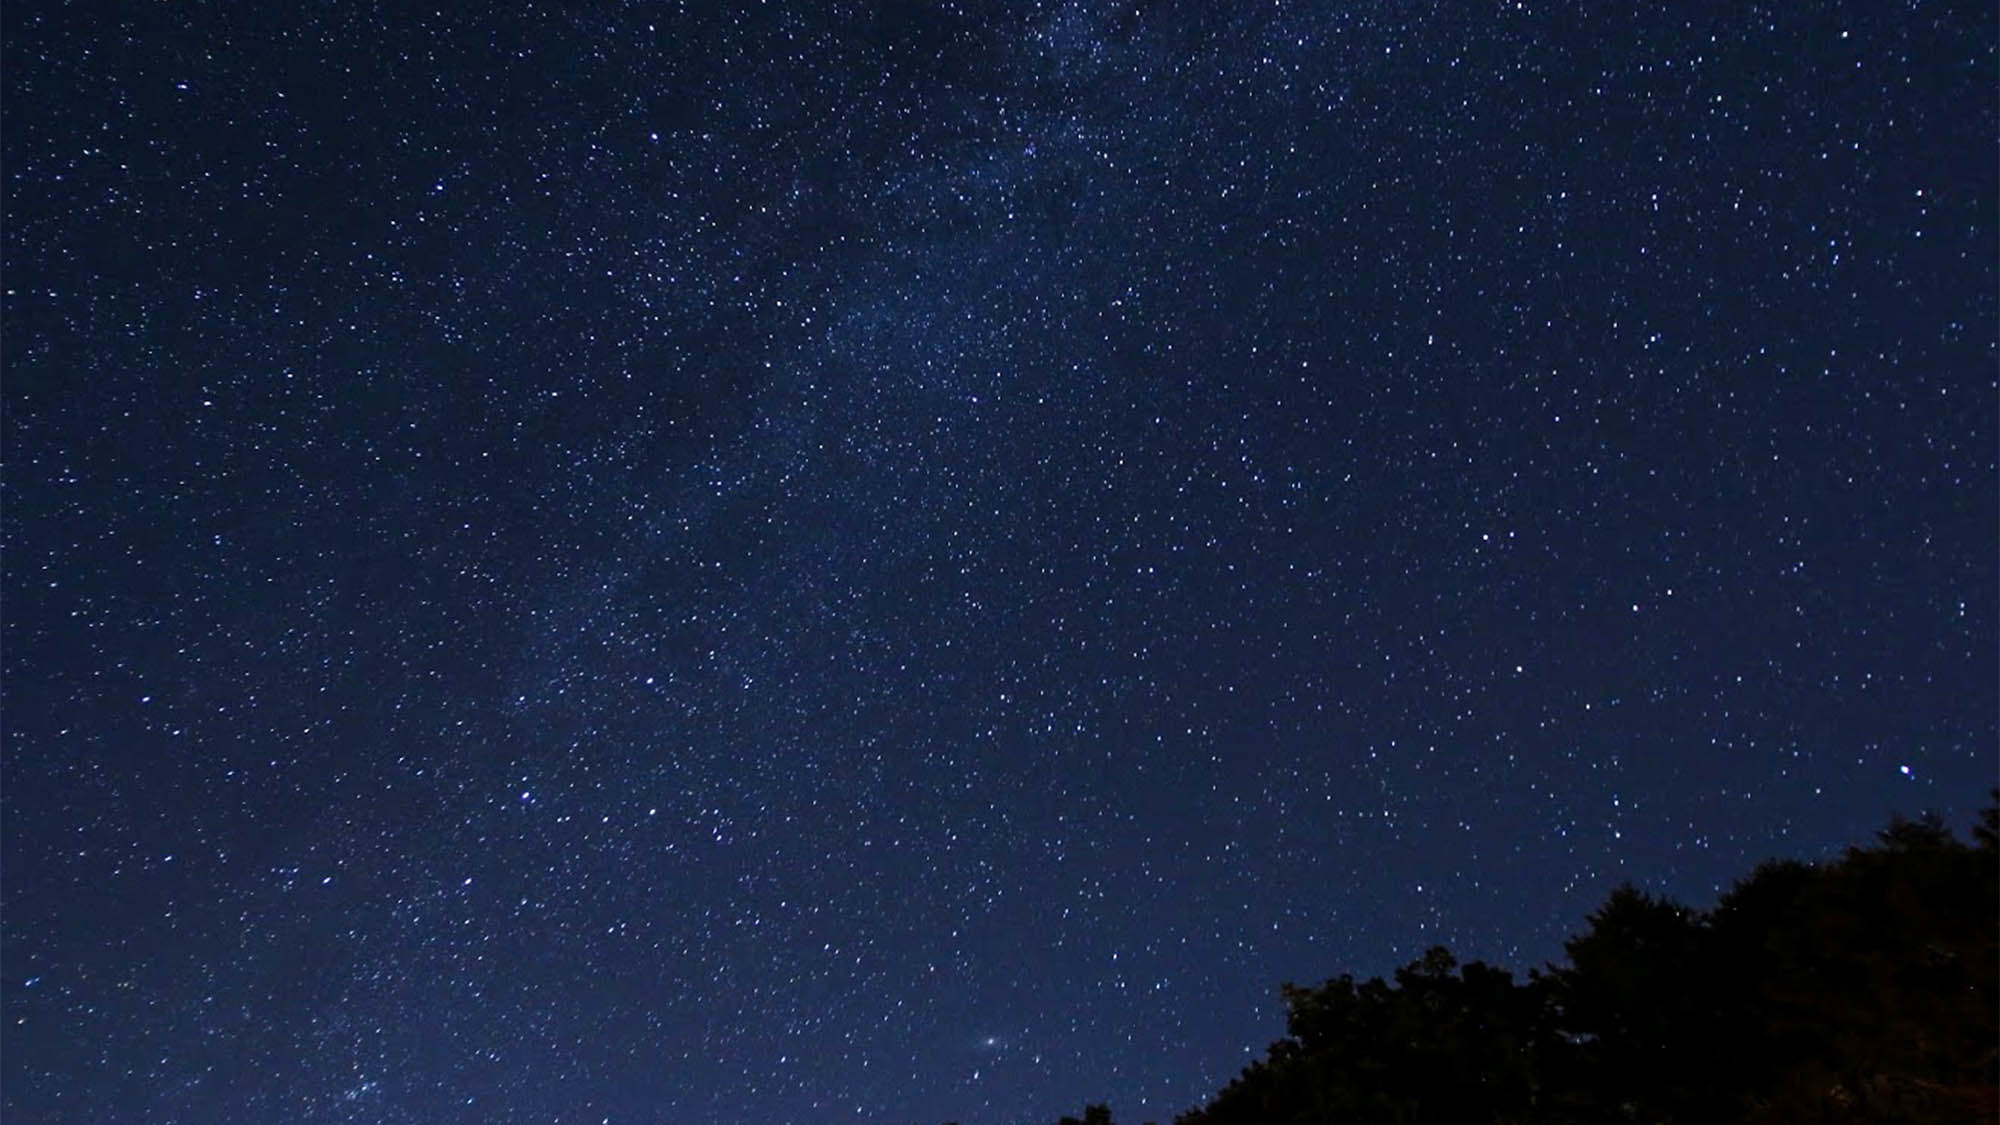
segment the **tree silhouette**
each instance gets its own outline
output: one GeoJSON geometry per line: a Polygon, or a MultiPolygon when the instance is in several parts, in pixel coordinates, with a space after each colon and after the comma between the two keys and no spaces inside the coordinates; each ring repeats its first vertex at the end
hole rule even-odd
{"type": "Polygon", "coordinates": [[[1689,1120],[1703,1111],[1713,1114],[1714,1063],[1703,1037],[1687,1034],[1688,1029],[1714,1023],[1714,999],[1707,988],[1688,986],[1706,981],[1704,936],[1696,913],[1670,900],[1653,898],[1627,883],[1613,891],[1606,903],[1590,916],[1587,932],[1565,943],[1570,965],[1553,973],[1559,1006],[1555,1021],[1573,1048],[1562,1061],[1564,1082],[1578,1101],[1609,1111],[1646,1120],[1689,1120]]]}
{"type": "Polygon", "coordinates": [[[2000,790],[1965,843],[1934,817],[1893,821],[1870,847],[1854,847],[1831,863],[1765,862],[1704,913],[1625,885],[1616,889],[1566,946],[1567,963],[1517,982],[1508,972],[1475,962],[1462,966],[1441,946],[1383,980],[1340,976],[1314,988],[1282,985],[1288,1033],[1205,1106],[1180,1116],[1179,1125],[1480,1122],[1564,1125],[1602,1122],[1880,1125],[2000,1120],[2000,811],[2000,790]]]}
{"type": "Polygon", "coordinates": [[[1377,978],[1359,985],[1348,975],[1310,989],[1284,985],[1289,1037],[1272,1047],[1268,1060],[1253,1065],[1207,1108],[1181,1119],[1190,1122],[1377,1121],[1411,1123],[1513,1119],[1534,1107],[1534,1060],[1550,1036],[1541,997],[1547,983],[1537,978],[1519,987],[1508,972],[1476,962],[1460,967],[1448,950],[1438,946],[1396,973],[1393,986],[1377,978]]]}

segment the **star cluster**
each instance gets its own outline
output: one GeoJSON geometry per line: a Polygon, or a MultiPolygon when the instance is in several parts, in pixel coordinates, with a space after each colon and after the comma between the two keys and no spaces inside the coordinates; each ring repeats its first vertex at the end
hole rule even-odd
{"type": "Polygon", "coordinates": [[[1966,816],[1995,776],[1996,694],[1996,17],[1980,5],[1199,4],[587,4],[439,14],[368,6],[11,6],[4,18],[5,722],[4,1103],[19,1121],[1038,1121],[1104,1099],[1124,1118],[1166,1120],[1216,1089],[1283,1030],[1276,983],[1386,970],[1433,944],[1522,969],[1544,962],[1620,879],[1700,903],[1766,855],[1825,856],[1900,811],[1966,816]]]}

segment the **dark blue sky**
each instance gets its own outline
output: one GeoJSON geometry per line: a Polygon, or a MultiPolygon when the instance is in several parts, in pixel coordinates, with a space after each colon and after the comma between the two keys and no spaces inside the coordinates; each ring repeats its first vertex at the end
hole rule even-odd
{"type": "Polygon", "coordinates": [[[1099,1099],[1133,1122],[1192,1107],[1283,1031],[1276,984],[1388,970],[1434,943],[1521,970],[1543,963],[1620,879],[1701,904],[1765,856],[1822,857],[1904,811],[1966,821],[1996,777],[1996,25],[1991,5],[1196,4],[563,5],[432,15],[400,5],[9,6],[4,19],[4,893],[0,1102],[10,1122],[1040,1122],[1099,1099]]]}

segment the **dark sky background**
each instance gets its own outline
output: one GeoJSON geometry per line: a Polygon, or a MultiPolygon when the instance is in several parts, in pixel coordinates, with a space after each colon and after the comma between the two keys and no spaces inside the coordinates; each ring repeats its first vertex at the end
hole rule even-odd
{"type": "Polygon", "coordinates": [[[1134,1122],[1194,1106],[1283,1031],[1277,983],[1385,972],[1435,943],[1520,970],[1546,962],[1620,879],[1701,904],[1766,856],[1818,857],[1927,807],[1963,827],[1996,777],[1996,26],[1992,4],[1168,3],[553,4],[441,15],[400,4],[9,4],[5,11],[4,1115],[10,1122],[1038,1122],[1100,1099],[1134,1122]]]}

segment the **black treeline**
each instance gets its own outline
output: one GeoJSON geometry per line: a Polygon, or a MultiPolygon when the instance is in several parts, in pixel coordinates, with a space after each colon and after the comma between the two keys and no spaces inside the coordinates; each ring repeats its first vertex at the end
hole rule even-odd
{"type": "MultiPolygon", "coordinates": [[[[1529,972],[1526,980],[1436,947],[1386,980],[1342,976],[1311,988],[1283,985],[1289,1032],[1206,1105],[1177,1117],[1178,1125],[1425,1125],[1449,1123],[1841,1124],[2000,1122],[2000,983],[1999,789],[1967,843],[1934,818],[1894,821],[1873,843],[1824,864],[1767,861],[1705,912],[1621,886],[1566,946],[1567,964],[1529,972]]],[[[1111,1125],[1108,1109],[1092,1105],[1081,1121],[1111,1125]]]]}

